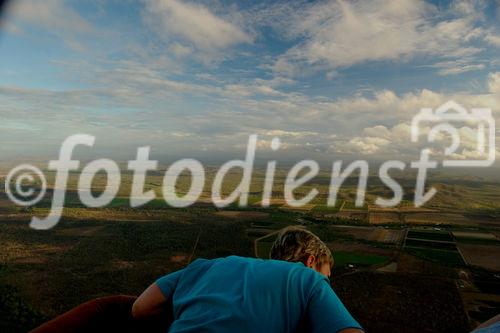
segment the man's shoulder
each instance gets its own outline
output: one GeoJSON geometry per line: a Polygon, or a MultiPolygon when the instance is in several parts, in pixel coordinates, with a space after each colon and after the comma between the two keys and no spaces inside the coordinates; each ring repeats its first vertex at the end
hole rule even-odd
{"type": "Polygon", "coordinates": [[[263,259],[251,257],[245,257],[232,255],[224,258],[215,259],[214,263],[215,262],[226,263],[237,264],[245,266],[261,266],[264,268],[269,268],[273,267],[292,270],[292,269],[296,269],[300,270],[306,267],[301,263],[295,262],[291,262],[280,260],[267,259],[263,259]]]}
{"type": "Polygon", "coordinates": [[[234,268],[245,270],[250,270],[264,274],[271,274],[274,272],[282,272],[287,274],[291,274],[305,278],[310,282],[314,281],[323,280],[325,277],[311,268],[307,268],[302,262],[290,262],[281,260],[265,259],[237,256],[233,255],[231,256],[213,259],[197,259],[187,267],[195,269],[203,268],[207,269],[214,266],[214,269],[227,267],[228,265],[234,268]]]}
{"type": "Polygon", "coordinates": [[[238,263],[264,275],[277,274],[283,273],[284,275],[291,276],[296,276],[306,280],[310,283],[325,279],[325,277],[313,269],[306,267],[302,262],[292,262],[281,260],[252,258],[245,257],[232,256],[225,258],[233,263],[238,263]]]}

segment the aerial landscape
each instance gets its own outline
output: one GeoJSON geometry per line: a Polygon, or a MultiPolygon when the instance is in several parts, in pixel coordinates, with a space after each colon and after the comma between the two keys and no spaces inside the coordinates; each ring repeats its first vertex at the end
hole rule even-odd
{"type": "MultiPolygon", "coordinates": [[[[500,204],[497,198],[500,188],[500,181],[456,178],[431,180],[432,185],[439,188],[439,195],[418,209],[404,202],[398,207],[382,209],[372,205],[371,199],[385,190],[375,183],[367,189],[367,205],[358,208],[353,204],[357,177],[350,177],[341,191],[337,207],[326,207],[326,175],[321,175],[295,191],[298,198],[315,186],[321,194],[310,204],[301,208],[288,207],[282,197],[283,178],[277,178],[270,207],[263,208],[260,203],[262,192],[262,171],[256,170],[253,176],[248,208],[232,206],[220,210],[208,201],[211,193],[205,192],[199,202],[188,208],[171,208],[161,198],[161,173],[147,177],[147,187],[158,193],[158,198],[140,208],[130,208],[127,196],[119,196],[106,207],[95,209],[83,207],[73,189],[78,173],[70,178],[63,219],[56,228],[41,232],[28,228],[30,216],[47,214],[50,206],[50,194],[36,206],[28,209],[11,205],[5,195],[1,195],[1,267],[0,280],[2,287],[2,327],[21,331],[35,326],[44,320],[91,298],[113,294],[139,294],[144,287],[145,282],[182,267],[198,257],[213,258],[235,254],[267,259],[277,231],[289,225],[299,225],[309,229],[321,237],[331,249],[335,260],[332,277],[333,287],[368,331],[397,331],[405,326],[405,321],[417,319],[412,332],[465,332],[496,314],[500,308],[500,204]]],[[[235,171],[224,181],[228,192],[240,181],[242,175],[235,171]]],[[[182,194],[187,190],[191,177],[187,174],[178,179],[178,191],[182,194]]],[[[95,177],[93,191],[102,191],[106,175],[95,177]]],[[[124,178],[120,192],[126,193],[128,180],[124,178]]]]}
{"type": "Polygon", "coordinates": [[[155,317],[172,332],[270,332],[335,331],[340,333],[379,332],[418,333],[484,333],[500,329],[500,129],[500,1],[452,0],[261,0],[249,1],[227,0],[0,0],[0,332],[48,333],[94,332],[119,323],[107,331],[154,332],[155,317]],[[68,321],[81,330],[66,329],[68,321]],[[78,311],[91,308],[88,318],[78,311]]]}

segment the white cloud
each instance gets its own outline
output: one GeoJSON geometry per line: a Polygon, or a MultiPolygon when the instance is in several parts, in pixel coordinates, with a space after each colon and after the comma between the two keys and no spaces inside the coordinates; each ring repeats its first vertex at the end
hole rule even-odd
{"type": "Polygon", "coordinates": [[[473,59],[458,59],[458,60],[439,62],[429,67],[439,68],[438,74],[443,76],[460,74],[471,71],[481,70],[486,68],[485,64],[479,63],[473,63],[473,59]]]}
{"type": "MultiPolygon", "coordinates": [[[[426,139],[433,125],[429,124],[424,124],[419,126],[419,133],[420,137],[418,142],[411,142],[411,127],[409,122],[405,122],[396,125],[390,128],[380,125],[364,128],[362,136],[357,136],[348,141],[349,142],[340,148],[344,152],[355,154],[387,156],[388,155],[403,157],[408,156],[413,156],[417,158],[421,150],[425,148],[431,149],[433,157],[464,160],[465,159],[486,159],[485,155],[481,155],[478,146],[477,130],[470,124],[464,124],[457,126],[457,133],[460,139],[460,144],[458,149],[450,156],[445,156],[445,148],[451,145],[451,138],[449,134],[444,132],[438,132],[434,142],[430,143],[426,139]]],[[[495,151],[499,154],[498,147],[495,151]]]]}
{"type": "Polygon", "coordinates": [[[428,55],[440,57],[456,58],[474,55],[481,50],[469,43],[482,36],[483,30],[474,26],[476,16],[465,13],[460,6],[449,9],[454,14],[452,18],[448,18],[445,13],[440,11],[434,6],[425,2],[409,0],[391,1],[385,0],[350,2],[340,0],[314,4],[297,13],[287,26],[289,34],[303,40],[277,59],[273,67],[274,71],[291,74],[302,73],[308,68],[329,70],[341,67],[347,67],[369,61],[379,61],[383,60],[404,61],[418,55],[428,55]]]}
{"type": "Polygon", "coordinates": [[[378,137],[386,139],[388,139],[391,137],[391,133],[388,128],[382,125],[376,125],[378,126],[370,127],[366,128],[363,130],[365,135],[368,137],[378,137]]]}
{"type": "Polygon", "coordinates": [[[66,3],[62,0],[46,0],[42,1],[32,0],[20,0],[18,1],[14,1],[8,8],[9,12],[7,14],[15,19],[28,23],[34,24],[58,31],[59,30],[71,31],[81,33],[93,32],[93,28],[87,20],[86,20],[66,3]]]}
{"type": "MultiPolygon", "coordinates": [[[[262,95],[256,100],[256,83],[242,84],[236,87],[216,86],[211,81],[201,84],[181,82],[159,77],[146,68],[141,68],[139,64],[121,63],[121,67],[95,75],[106,88],[98,90],[64,91],[27,90],[20,88],[0,88],[2,120],[11,123],[27,118],[30,126],[42,129],[48,128],[56,121],[64,125],[65,134],[75,130],[93,132],[101,138],[123,138],[134,144],[153,139],[162,146],[178,150],[205,147],[225,152],[245,145],[250,134],[257,133],[266,145],[275,136],[282,140],[282,149],[325,153],[325,157],[338,153],[354,156],[362,154],[371,158],[390,156],[394,158],[416,158],[420,146],[410,142],[409,121],[423,107],[436,108],[451,98],[466,107],[490,107],[497,119],[500,108],[500,95],[494,93],[500,91],[500,73],[493,73],[488,76],[488,90],[481,94],[461,93],[447,94],[426,90],[402,94],[387,90],[375,92],[372,96],[354,96],[339,99],[317,98],[294,93],[286,93],[278,91],[279,95],[262,95]],[[207,96],[211,102],[200,109],[189,107],[184,103],[194,97],[207,96]],[[144,111],[136,112],[86,112],[103,106],[114,108],[133,107],[144,111]]],[[[473,143],[464,146],[460,154],[467,157],[474,153],[473,143]]],[[[467,137],[467,131],[461,128],[461,134],[467,137]]],[[[447,143],[444,136],[441,143],[447,143]]],[[[423,128],[424,133],[429,129],[423,128]]]]}
{"type": "Polygon", "coordinates": [[[354,149],[358,153],[371,155],[376,153],[383,147],[387,146],[391,142],[386,139],[375,137],[366,137],[364,138],[356,137],[351,139],[345,147],[349,149],[354,149]]]}
{"type": "Polygon", "coordinates": [[[411,129],[409,123],[401,123],[390,128],[383,125],[378,125],[371,127],[364,128],[362,131],[362,136],[357,136],[351,139],[345,145],[335,148],[345,152],[367,155],[372,155],[378,153],[388,154],[407,153],[410,151],[415,151],[411,148],[415,145],[411,143],[410,131],[411,129]]]}
{"type": "MultiPolygon", "coordinates": [[[[175,0],[146,0],[146,13],[148,21],[155,26],[155,29],[159,35],[169,41],[172,41],[172,35],[182,38],[182,40],[190,44],[199,51],[213,54],[241,43],[251,43],[254,39],[239,26],[228,19],[217,15],[213,13],[206,7],[200,4],[175,0]]],[[[175,49],[180,50],[179,45],[175,49]]]]}
{"type": "Polygon", "coordinates": [[[17,0],[11,2],[7,8],[5,16],[11,31],[18,33],[23,31],[23,25],[29,25],[44,29],[48,32],[61,38],[71,47],[75,49],[82,49],[83,47],[79,42],[77,37],[85,34],[92,34],[96,35],[97,31],[93,25],[63,0],[46,0],[42,1],[34,0],[17,0]]]}
{"type": "MultiPolygon", "coordinates": [[[[266,84],[260,84],[256,82],[255,83],[239,84],[231,84],[225,85],[224,89],[224,93],[227,95],[239,96],[246,97],[258,95],[273,96],[277,97],[278,96],[285,96],[285,94],[266,84]]],[[[259,82],[266,82],[263,80],[259,80],[259,82]]]]}
{"type": "Polygon", "coordinates": [[[494,73],[490,73],[488,76],[488,88],[490,93],[500,95],[500,72],[496,72],[494,73]]]}
{"type": "Polygon", "coordinates": [[[484,38],[484,40],[490,44],[495,46],[500,47],[500,36],[492,33],[488,33],[484,38]]]}
{"type": "Polygon", "coordinates": [[[283,137],[300,138],[304,138],[304,137],[317,135],[319,134],[315,132],[305,131],[291,131],[281,130],[277,129],[279,130],[270,130],[262,132],[261,135],[277,137],[283,137]]]}
{"type": "Polygon", "coordinates": [[[192,49],[179,43],[173,43],[169,46],[169,50],[178,58],[182,58],[188,55],[192,52],[192,49]]]}

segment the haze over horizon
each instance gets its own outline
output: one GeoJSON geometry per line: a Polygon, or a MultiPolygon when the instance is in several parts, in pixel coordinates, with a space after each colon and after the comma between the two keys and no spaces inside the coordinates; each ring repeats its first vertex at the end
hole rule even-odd
{"type": "MultiPolygon", "coordinates": [[[[85,133],[97,136],[95,149],[81,148],[89,158],[95,154],[123,159],[134,158],[137,147],[150,145],[155,156],[196,157],[223,161],[232,158],[241,158],[250,134],[259,134],[258,149],[266,156],[274,156],[269,147],[271,138],[279,137],[283,143],[277,158],[289,159],[313,158],[324,162],[338,158],[373,160],[395,159],[416,160],[421,146],[410,142],[410,120],[423,107],[436,108],[451,99],[467,107],[491,108],[495,119],[500,116],[500,11],[498,2],[454,1],[377,1],[369,2],[326,1],[318,2],[294,1],[263,2],[150,0],[136,1],[49,1],[19,0],[10,3],[0,22],[0,133],[2,161],[12,158],[55,157],[63,140],[71,134],[85,133]]],[[[456,158],[472,158],[474,145],[469,142],[456,158]]]]}

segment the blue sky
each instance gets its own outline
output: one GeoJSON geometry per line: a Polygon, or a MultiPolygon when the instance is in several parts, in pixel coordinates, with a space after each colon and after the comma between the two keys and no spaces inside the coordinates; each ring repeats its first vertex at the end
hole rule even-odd
{"type": "MultiPolygon", "coordinates": [[[[282,154],[330,159],[334,156],[348,156],[375,159],[398,156],[414,157],[417,151],[409,139],[409,120],[423,107],[435,108],[451,98],[468,107],[489,107],[498,119],[500,102],[500,3],[496,1],[448,1],[422,2],[410,0],[392,1],[230,1],[220,0],[186,1],[175,0],[109,1],[18,0],[12,2],[1,21],[0,54],[0,153],[3,157],[55,155],[60,144],[69,134],[84,133],[97,135],[97,150],[108,155],[133,158],[137,147],[150,144],[156,154],[222,156],[243,149],[250,134],[260,134],[259,149],[266,150],[272,137],[280,137],[283,143],[282,154]]],[[[471,154],[465,149],[463,158],[471,154]]]]}

